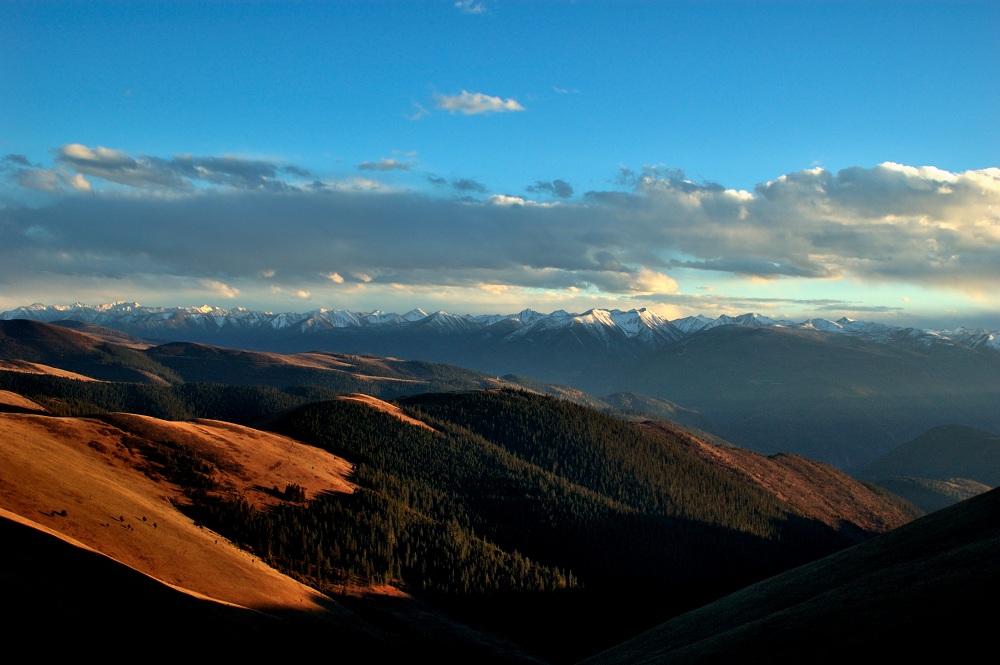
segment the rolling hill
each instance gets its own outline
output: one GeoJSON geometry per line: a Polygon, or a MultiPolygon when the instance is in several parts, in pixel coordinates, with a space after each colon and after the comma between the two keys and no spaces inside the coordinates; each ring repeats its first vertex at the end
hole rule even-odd
{"type": "Polygon", "coordinates": [[[335,644],[341,657],[393,657],[423,652],[494,662],[532,662],[517,646],[471,630],[418,601],[393,589],[359,588],[337,601],[268,564],[261,557],[204,526],[185,511],[198,496],[167,459],[188,454],[213,467],[214,492],[264,508],[287,504],[283,489],[298,486],[307,501],[322,493],[353,492],[350,464],[323,451],[274,434],[215,421],[171,422],[124,413],[98,418],[66,418],[10,413],[0,415],[0,528],[5,546],[0,554],[0,574],[6,628],[23,639],[61,638],[46,648],[47,653],[68,655],[92,644],[107,650],[138,649],[171,655],[280,656],[292,644],[335,644]],[[364,604],[364,618],[348,607],[351,602],[364,604]]]}
{"type": "Polygon", "coordinates": [[[69,330],[63,327],[26,320],[2,320],[0,324],[0,359],[49,366],[98,380],[163,384],[177,382],[181,379],[170,370],[150,359],[140,351],[121,344],[109,342],[98,336],[69,330]]]}

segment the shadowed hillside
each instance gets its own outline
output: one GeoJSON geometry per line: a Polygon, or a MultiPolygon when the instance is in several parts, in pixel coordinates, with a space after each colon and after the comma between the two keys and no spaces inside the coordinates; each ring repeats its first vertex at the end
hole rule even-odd
{"type": "Polygon", "coordinates": [[[994,490],[924,517],[876,539],[764,581],[666,623],[586,661],[593,664],[688,663],[726,662],[751,663],[852,662],[878,645],[895,659],[919,661],[936,652],[957,660],[978,658],[994,649],[994,619],[991,609],[1000,585],[1000,491],[994,490]]]}
{"type": "Polygon", "coordinates": [[[18,360],[48,365],[84,375],[99,380],[162,384],[179,382],[181,378],[171,370],[138,351],[121,344],[109,342],[101,338],[54,325],[25,320],[0,320],[0,359],[18,360]]]}

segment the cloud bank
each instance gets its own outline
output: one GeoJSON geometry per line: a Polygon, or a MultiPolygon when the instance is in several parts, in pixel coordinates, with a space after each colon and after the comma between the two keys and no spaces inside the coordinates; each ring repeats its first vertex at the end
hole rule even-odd
{"type": "Polygon", "coordinates": [[[453,293],[593,293],[677,303],[702,279],[742,277],[803,283],[841,279],[959,290],[990,298],[1000,280],[1000,168],[957,172],[887,163],[832,172],[817,168],[783,175],[748,191],[689,181],[680,171],[627,173],[618,189],[591,191],[572,203],[572,187],[560,180],[538,181],[526,190],[561,198],[549,204],[490,192],[473,179],[454,179],[453,189],[481,198],[446,199],[428,193],[324,187],[298,180],[308,172],[293,166],[231,157],[135,157],[120,151],[72,144],[56,150],[56,168],[44,170],[19,157],[5,159],[7,182],[44,189],[42,178],[25,174],[47,172],[63,193],[41,207],[9,206],[0,209],[0,285],[11,294],[29,283],[64,284],[71,298],[73,285],[104,280],[125,284],[190,283],[193,290],[228,298],[266,292],[330,298],[375,288],[453,293]],[[69,184],[76,178],[120,184],[119,189],[83,192],[69,184]]]}

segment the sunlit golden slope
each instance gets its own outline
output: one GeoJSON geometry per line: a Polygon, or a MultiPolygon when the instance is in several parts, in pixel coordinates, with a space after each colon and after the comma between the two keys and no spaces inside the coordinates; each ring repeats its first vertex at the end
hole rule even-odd
{"type": "Polygon", "coordinates": [[[123,442],[132,437],[179,438],[219,460],[217,478],[226,491],[258,504],[276,500],[261,489],[296,483],[305,489],[308,498],[322,491],[352,491],[346,478],[351,466],[341,458],[283,437],[225,423],[207,421],[180,423],[124,414],[113,417],[114,425],[102,420],[5,413],[0,415],[0,507],[21,517],[24,521],[45,527],[179,589],[250,608],[320,610],[328,605],[319,593],[281,574],[207,529],[199,528],[174,505],[185,500],[177,487],[163,480],[155,481],[139,470],[146,462],[123,442]]]}

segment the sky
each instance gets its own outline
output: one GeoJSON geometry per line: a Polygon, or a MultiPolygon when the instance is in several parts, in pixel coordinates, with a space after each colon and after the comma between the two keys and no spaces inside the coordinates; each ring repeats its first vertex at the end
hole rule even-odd
{"type": "Polygon", "coordinates": [[[0,4],[0,311],[28,304],[138,302],[142,305],[244,307],[281,313],[329,309],[470,313],[649,308],[667,318],[756,312],[777,319],[850,318],[924,327],[1000,327],[1000,3],[965,1],[635,1],[190,2],[6,0],[0,4]]]}

